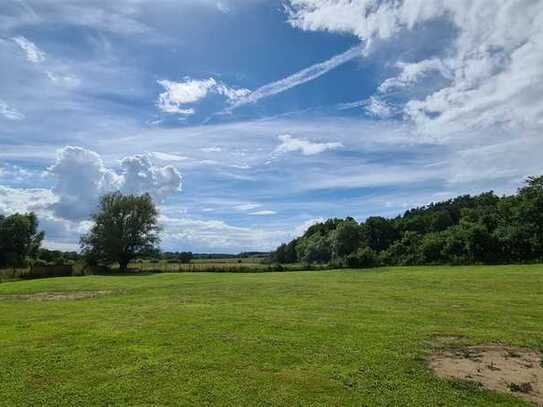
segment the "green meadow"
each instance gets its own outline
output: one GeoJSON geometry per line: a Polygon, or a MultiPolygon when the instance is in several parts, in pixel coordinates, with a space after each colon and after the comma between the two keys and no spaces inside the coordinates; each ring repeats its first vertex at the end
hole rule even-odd
{"type": "Polygon", "coordinates": [[[445,347],[497,343],[543,350],[543,266],[406,267],[331,271],[264,273],[143,273],[126,276],[85,276],[0,283],[0,406],[163,406],[167,405],[254,406],[519,406],[529,405],[507,394],[492,393],[469,384],[438,379],[427,369],[427,359],[433,350],[445,347]],[[76,299],[77,294],[94,293],[96,297],[76,299]],[[44,300],[43,293],[51,294],[55,298],[44,300]]]}

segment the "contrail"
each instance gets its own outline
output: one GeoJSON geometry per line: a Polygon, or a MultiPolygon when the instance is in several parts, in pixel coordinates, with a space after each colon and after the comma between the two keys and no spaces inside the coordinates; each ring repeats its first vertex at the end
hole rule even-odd
{"type": "Polygon", "coordinates": [[[246,96],[240,98],[230,106],[226,111],[229,112],[244,105],[254,103],[261,99],[269,97],[283,92],[287,90],[315,79],[343,64],[352,60],[357,57],[363,55],[364,47],[359,45],[351,48],[343,53],[335,56],[326,61],[313,65],[283,79],[263,86],[257,89],[246,96]]]}

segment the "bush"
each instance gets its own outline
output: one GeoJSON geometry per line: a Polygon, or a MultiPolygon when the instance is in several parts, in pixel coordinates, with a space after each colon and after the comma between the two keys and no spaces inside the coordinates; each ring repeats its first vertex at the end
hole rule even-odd
{"type": "Polygon", "coordinates": [[[34,279],[52,277],[63,277],[72,276],[73,270],[71,265],[34,265],[28,270],[21,274],[20,278],[27,279],[34,279]]]}
{"type": "Polygon", "coordinates": [[[350,254],[346,259],[347,266],[353,268],[367,268],[376,267],[378,264],[378,257],[376,252],[368,247],[358,249],[355,253],[350,254]]]}

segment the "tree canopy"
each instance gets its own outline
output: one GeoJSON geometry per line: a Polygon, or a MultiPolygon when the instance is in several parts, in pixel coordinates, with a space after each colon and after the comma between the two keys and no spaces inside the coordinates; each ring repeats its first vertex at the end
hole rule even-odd
{"type": "Polygon", "coordinates": [[[499,197],[490,191],[476,196],[465,195],[409,210],[396,218],[370,217],[360,224],[352,218],[332,219],[313,225],[300,237],[279,246],[272,256],[273,260],[280,263],[304,262],[311,263],[332,263],[357,267],[381,265],[454,264],[543,262],[543,176],[528,178],[516,195],[499,197]]]}
{"type": "Polygon", "coordinates": [[[30,258],[35,258],[39,250],[42,241],[44,237],[44,233],[38,231],[38,220],[35,214],[31,213],[22,214],[16,213],[9,216],[0,215],[0,266],[24,266],[30,258]]]}
{"type": "Polygon", "coordinates": [[[149,194],[139,196],[133,195],[125,195],[115,192],[103,196],[100,200],[97,212],[92,216],[93,224],[89,232],[81,238],[81,246],[83,254],[90,264],[103,264],[107,265],[118,261],[121,271],[126,271],[129,263],[134,257],[156,251],[159,240],[158,212],[149,194]]]}

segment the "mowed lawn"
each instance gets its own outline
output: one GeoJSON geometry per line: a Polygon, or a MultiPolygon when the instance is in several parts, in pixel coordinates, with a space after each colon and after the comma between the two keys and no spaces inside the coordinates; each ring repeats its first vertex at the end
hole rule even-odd
{"type": "Polygon", "coordinates": [[[426,367],[426,359],[435,347],[495,342],[543,350],[543,266],[512,266],[383,268],[374,270],[324,271],[247,274],[212,274],[198,273],[75,277],[4,283],[0,284],[0,406],[124,405],[301,406],[519,406],[528,405],[510,396],[483,391],[472,385],[436,379],[426,367]],[[9,294],[109,290],[110,294],[95,298],[45,301],[5,297],[9,294]]]}

